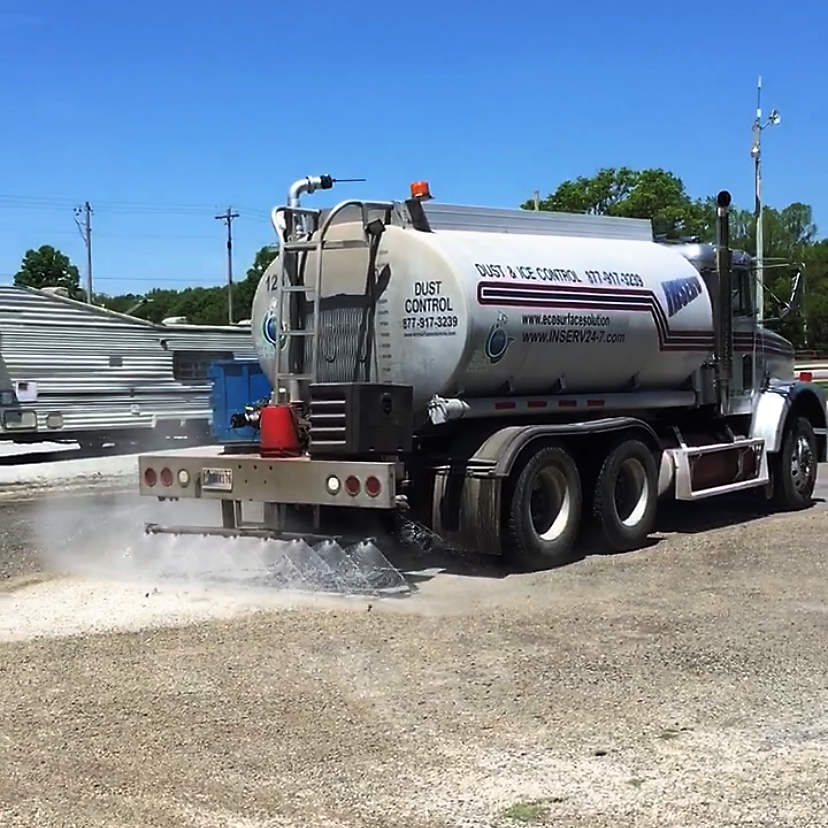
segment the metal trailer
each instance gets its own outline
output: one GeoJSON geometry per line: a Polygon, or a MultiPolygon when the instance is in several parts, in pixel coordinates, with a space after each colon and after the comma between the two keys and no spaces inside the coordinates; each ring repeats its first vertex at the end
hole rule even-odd
{"type": "MultiPolygon", "coordinates": [[[[826,405],[820,388],[795,378],[791,344],[756,323],[753,260],[729,249],[728,193],[719,196],[717,245],[665,245],[654,242],[649,222],[444,205],[431,202],[427,186],[418,182],[407,201],[345,202],[323,211],[301,207],[298,195],[332,186],[331,177],[311,177],[292,185],[287,205],[272,212],[282,251],[261,282],[253,312],[253,334],[275,390],[270,406],[261,410],[261,444],[274,447],[263,416],[288,406],[298,427],[299,456],[229,455],[220,448],[140,455],[140,494],[162,500],[196,499],[218,503],[216,526],[146,526],[146,532],[347,541],[382,532],[398,539],[418,532],[447,547],[510,557],[524,566],[547,566],[569,560],[576,541],[588,525],[615,551],[641,547],[653,528],[659,498],[692,501],[751,489],[785,511],[810,504],[819,461],[826,460],[826,405]],[[526,310],[537,312],[539,296],[586,306],[600,298],[604,317],[609,330],[625,331],[618,348],[584,349],[585,337],[562,335],[555,348],[538,346],[515,328],[526,310]],[[402,302],[414,284],[431,297],[422,273],[432,273],[454,291],[448,304],[402,302]],[[410,329],[442,327],[460,332],[455,342],[448,336],[407,340],[410,329]],[[420,326],[418,310],[450,313],[449,321],[420,326]],[[517,270],[506,272],[504,250],[513,251],[517,270]],[[523,291],[497,297],[498,283],[523,291]],[[246,514],[251,502],[263,512],[254,519],[246,514]],[[515,341],[510,364],[502,354],[515,341]]],[[[794,311],[800,294],[795,288],[787,310],[794,311]]]]}
{"type": "Polygon", "coordinates": [[[212,413],[208,367],[214,360],[256,357],[250,325],[216,326],[157,324],[74,300],[52,291],[16,287],[0,287],[0,438],[25,443],[45,441],[76,442],[92,447],[109,442],[136,441],[179,435],[201,437],[209,442],[212,413]]]}

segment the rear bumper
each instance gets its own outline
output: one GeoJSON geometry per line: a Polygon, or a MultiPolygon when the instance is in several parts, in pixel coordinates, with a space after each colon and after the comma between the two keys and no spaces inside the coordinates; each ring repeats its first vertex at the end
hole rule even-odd
{"type": "Polygon", "coordinates": [[[161,498],[183,498],[333,506],[375,509],[392,509],[396,506],[397,481],[403,470],[397,462],[361,461],[326,461],[307,458],[263,459],[257,455],[226,455],[221,453],[221,446],[193,451],[182,450],[142,455],[138,458],[140,495],[161,498]],[[346,481],[350,476],[359,480],[359,490],[355,495],[346,491],[346,481]],[[374,479],[371,494],[365,488],[370,477],[374,479]],[[152,474],[155,478],[154,486],[149,484],[152,474]]]}

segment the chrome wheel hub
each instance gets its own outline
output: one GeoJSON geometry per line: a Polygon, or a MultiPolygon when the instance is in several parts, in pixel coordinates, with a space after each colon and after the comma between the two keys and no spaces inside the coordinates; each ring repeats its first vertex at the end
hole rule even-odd
{"type": "Polygon", "coordinates": [[[805,489],[810,483],[814,468],[814,457],[808,441],[804,435],[798,435],[792,451],[790,471],[793,483],[798,491],[805,489]]]}
{"type": "Polygon", "coordinates": [[[565,475],[561,470],[553,467],[546,467],[539,472],[533,483],[529,504],[530,518],[535,531],[542,541],[557,541],[563,535],[571,521],[574,506],[571,492],[565,475]]]}

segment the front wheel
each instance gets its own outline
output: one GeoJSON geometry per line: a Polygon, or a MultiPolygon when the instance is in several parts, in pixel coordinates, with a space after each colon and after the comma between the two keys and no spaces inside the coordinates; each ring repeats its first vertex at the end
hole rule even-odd
{"type": "Polygon", "coordinates": [[[817,477],[817,450],[814,430],[809,420],[803,416],[789,419],[786,424],[780,451],[771,457],[772,491],[771,501],[774,507],[781,511],[794,511],[806,508],[811,504],[817,477]]]}
{"type": "Polygon", "coordinates": [[[577,466],[569,453],[561,446],[547,445],[537,449],[526,461],[509,487],[505,532],[505,547],[512,558],[531,568],[547,568],[568,562],[579,532],[582,509],[581,481],[577,466]]]}

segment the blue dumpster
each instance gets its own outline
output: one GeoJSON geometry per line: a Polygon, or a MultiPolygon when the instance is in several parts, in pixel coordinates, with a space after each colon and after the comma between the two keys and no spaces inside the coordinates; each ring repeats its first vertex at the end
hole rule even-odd
{"type": "Polygon", "coordinates": [[[223,360],[211,364],[209,374],[212,384],[211,398],[212,414],[212,433],[218,444],[258,442],[258,431],[249,426],[237,429],[231,428],[230,422],[233,414],[242,412],[246,406],[268,398],[272,392],[272,387],[257,360],[223,360]]]}

